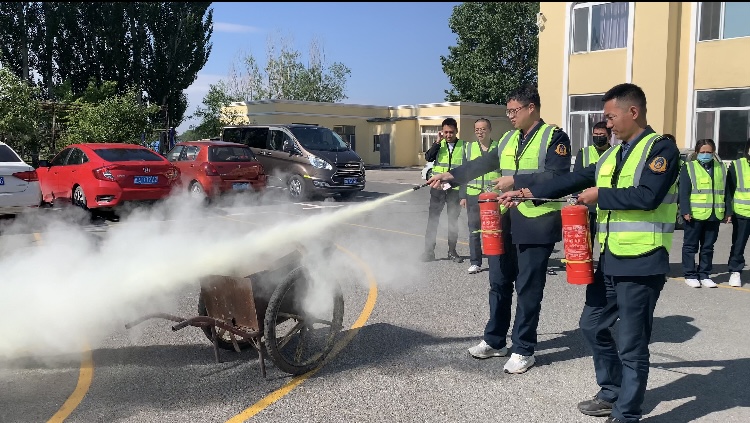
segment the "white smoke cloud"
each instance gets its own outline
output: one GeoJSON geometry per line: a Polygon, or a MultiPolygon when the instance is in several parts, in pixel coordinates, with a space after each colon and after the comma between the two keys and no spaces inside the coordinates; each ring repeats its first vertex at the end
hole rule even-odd
{"type": "Polygon", "coordinates": [[[336,251],[333,244],[339,241],[354,242],[356,253],[378,270],[378,284],[410,284],[419,279],[419,265],[407,244],[393,245],[384,241],[382,236],[357,231],[357,239],[346,238],[349,231],[341,225],[358,216],[366,215],[408,191],[388,197],[326,210],[312,216],[292,216],[300,211],[283,204],[283,194],[269,188],[269,195],[229,196],[218,203],[222,207],[208,206],[184,194],[173,196],[157,206],[134,209],[108,231],[95,234],[82,230],[81,223],[89,218],[83,211],[73,208],[57,213],[50,211],[21,216],[15,222],[0,228],[0,307],[4,316],[0,331],[0,358],[39,357],[80,352],[84,345],[96,348],[115,331],[122,331],[124,323],[175,304],[178,290],[197,285],[200,278],[210,275],[245,276],[265,269],[277,259],[301,246],[306,252],[304,262],[317,288],[306,303],[323,308],[330,306],[330,287],[332,283],[367,283],[362,273],[347,255],[336,251]],[[239,218],[215,218],[226,210],[244,210],[250,213],[239,218]],[[35,242],[29,234],[41,231],[41,241],[35,242]]]}

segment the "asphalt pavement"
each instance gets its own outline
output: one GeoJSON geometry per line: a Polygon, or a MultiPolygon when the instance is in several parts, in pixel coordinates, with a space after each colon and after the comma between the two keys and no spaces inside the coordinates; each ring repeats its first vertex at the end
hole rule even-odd
{"type": "MultiPolygon", "coordinates": [[[[42,351],[0,359],[0,422],[60,421],[215,422],[259,421],[268,422],[453,422],[488,421],[523,422],[604,422],[602,418],[586,417],[576,410],[576,403],[597,393],[591,356],[577,327],[586,287],[567,284],[561,244],[553,252],[538,331],[537,364],[521,376],[502,373],[507,358],[473,359],[466,350],[481,339],[488,312],[488,271],[469,275],[466,212],[461,212],[458,252],[467,259],[461,265],[448,260],[444,211],[434,263],[420,263],[430,190],[426,187],[388,201],[381,207],[341,219],[334,225],[319,228],[311,248],[329,243],[339,248],[321,250],[320,269],[342,286],[345,300],[344,329],[329,360],[315,372],[295,379],[266,360],[267,378],[261,376],[257,352],[251,349],[240,353],[221,351],[216,364],[211,344],[197,327],[171,331],[171,321],[151,320],[127,331],[118,320],[111,331],[91,339],[90,349],[60,356],[42,351]]],[[[750,312],[750,286],[728,288],[727,262],[732,227],[723,224],[715,253],[714,280],[720,288],[688,288],[680,278],[682,233],[676,231],[671,255],[672,273],[656,308],[649,385],[644,406],[644,422],[750,422],[750,394],[746,391],[750,372],[750,312]]],[[[261,204],[227,203],[210,206],[200,216],[165,218],[187,232],[208,225],[221,226],[229,240],[283,222],[306,222],[306,218],[336,212],[408,190],[421,182],[419,169],[368,170],[366,190],[352,202],[322,201],[288,202],[283,191],[270,192],[261,204]]],[[[12,227],[13,219],[0,220],[0,254],[31,252],[50,239],[44,222],[68,212],[64,210],[40,210],[18,219],[29,223],[22,228],[12,227]]],[[[66,219],[66,226],[104,246],[110,237],[138,225],[137,214],[119,219],[91,221],[78,215],[66,219]]],[[[185,283],[161,304],[162,311],[182,316],[196,316],[198,286],[185,283]]],[[[211,253],[198,245],[180,246],[157,260],[166,260],[177,269],[211,253]]],[[[30,316],[10,316],[10,324],[30,337],[41,336],[46,325],[30,316]]],[[[42,262],[29,271],[29,285],[37,278],[54,278],[59,269],[50,269],[42,262]]],[[[114,284],[133,269],[121,268],[102,278],[102,283],[114,284]]]]}

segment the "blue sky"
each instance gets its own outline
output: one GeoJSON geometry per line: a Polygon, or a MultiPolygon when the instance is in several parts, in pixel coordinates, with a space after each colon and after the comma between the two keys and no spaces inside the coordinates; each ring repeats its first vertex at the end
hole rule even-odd
{"type": "MultiPolygon", "coordinates": [[[[306,56],[312,39],[318,40],[323,48],[327,63],[343,62],[351,71],[346,90],[346,103],[390,106],[439,102],[444,101],[444,90],[451,88],[448,79],[441,69],[440,56],[448,54],[448,46],[456,45],[456,37],[447,26],[453,7],[461,3],[442,2],[424,3],[291,3],[247,3],[213,2],[214,29],[211,39],[213,46],[209,59],[193,84],[185,91],[189,102],[186,116],[190,115],[201,102],[210,84],[226,78],[231,62],[241,52],[249,52],[264,66],[266,58],[266,50],[268,37],[278,33],[292,39],[294,48],[306,56]]],[[[197,121],[186,119],[177,129],[181,133],[197,121]]]]}

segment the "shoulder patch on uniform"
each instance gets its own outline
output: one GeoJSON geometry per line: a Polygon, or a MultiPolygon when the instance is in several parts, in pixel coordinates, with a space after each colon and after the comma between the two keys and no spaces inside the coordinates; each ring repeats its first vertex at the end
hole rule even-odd
{"type": "Polygon", "coordinates": [[[555,150],[555,151],[558,155],[563,156],[567,155],[568,153],[566,146],[563,144],[558,144],[555,150]]]}
{"type": "Polygon", "coordinates": [[[668,162],[667,161],[664,157],[658,156],[657,155],[649,164],[649,168],[652,172],[657,173],[663,173],[666,171],[668,162]]]}

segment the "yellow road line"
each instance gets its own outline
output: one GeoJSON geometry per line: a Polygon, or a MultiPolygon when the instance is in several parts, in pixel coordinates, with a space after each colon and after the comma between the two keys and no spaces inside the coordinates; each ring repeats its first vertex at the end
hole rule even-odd
{"type": "Polygon", "coordinates": [[[377,298],[377,284],[374,276],[368,265],[353,253],[338,245],[336,247],[348,255],[363,268],[369,283],[369,293],[364,307],[358,318],[351,327],[346,336],[337,343],[321,365],[314,369],[302,375],[297,376],[280,388],[266,396],[251,406],[235,416],[226,421],[229,423],[237,423],[244,422],[257,414],[286,395],[299,385],[312,376],[349,344],[369,318],[374,308],[377,298]]]}
{"type": "MultiPolygon", "coordinates": [[[[721,284],[717,284],[717,288],[729,289],[741,291],[750,292],[750,288],[734,287],[730,286],[721,284]]],[[[683,277],[668,277],[668,279],[671,279],[677,281],[683,281],[686,279],[683,277]]]]}
{"type": "Polygon", "coordinates": [[[92,382],[94,370],[94,366],[92,356],[92,352],[87,344],[82,354],[81,365],[77,385],[75,389],[61,407],[50,419],[47,423],[56,423],[63,422],[76,408],[81,402],[88,391],[92,382]]]}

